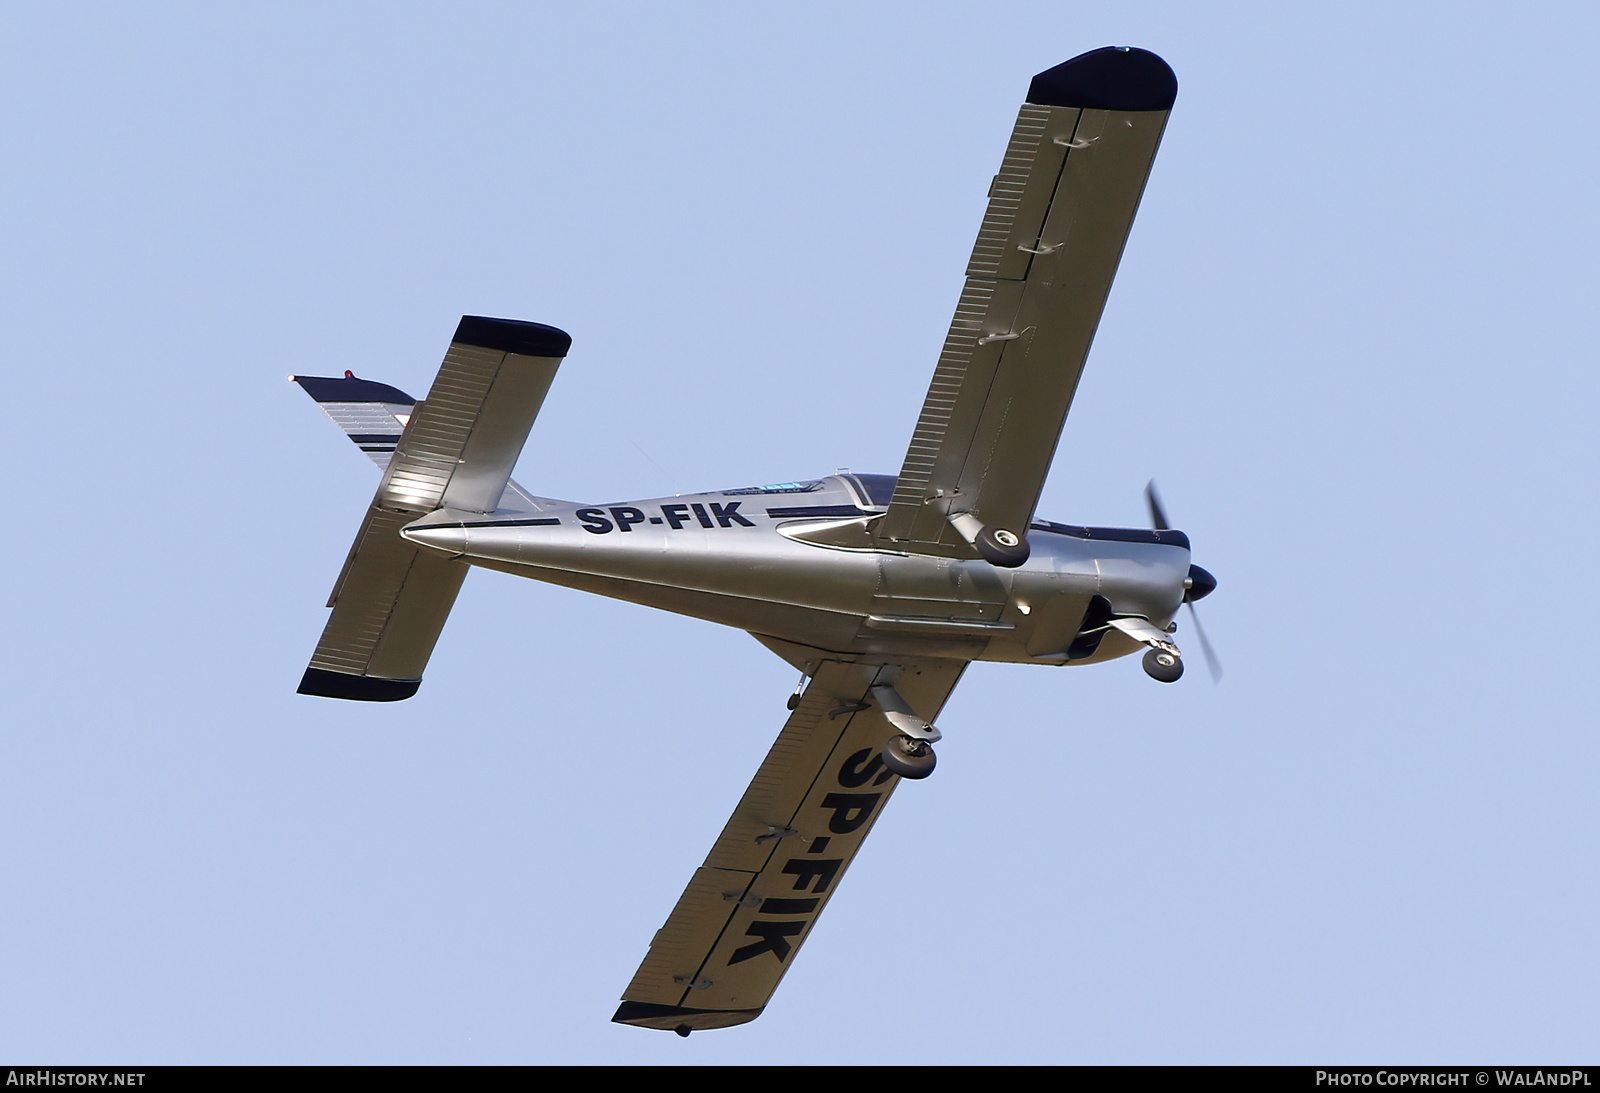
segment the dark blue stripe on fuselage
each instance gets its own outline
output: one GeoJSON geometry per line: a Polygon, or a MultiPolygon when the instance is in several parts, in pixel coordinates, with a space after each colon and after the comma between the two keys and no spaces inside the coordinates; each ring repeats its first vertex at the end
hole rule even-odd
{"type": "Polygon", "coordinates": [[[561,524],[559,518],[534,518],[515,520],[494,520],[467,522],[451,525],[467,528],[504,527],[546,526],[555,526],[561,524]]]}
{"type": "Polygon", "coordinates": [[[1189,539],[1184,532],[1175,530],[1133,529],[1078,526],[1037,520],[1030,524],[1030,530],[1038,530],[1088,540],[1161,544],[1190,549],[1189,539]]]}
{"type": "Polygon", "coordinates": [[[871,515],[873,514],[854,505],[824,505],[768,508],[766,512],[769,517],[775,519],[798,518],[832,518],[871,515]]]}

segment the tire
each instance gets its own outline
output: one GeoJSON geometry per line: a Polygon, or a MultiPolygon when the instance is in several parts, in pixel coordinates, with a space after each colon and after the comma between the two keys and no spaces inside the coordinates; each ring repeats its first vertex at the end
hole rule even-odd
{"type": "Polygon", "coordinates": [[[927,778],[935,770],[936,756],[930,744],[902,735],[895,735],[885,744],[882,751],[883,764],[893,773],[905,779],[916,780],[927,778]]]}
{"type": "Polygon", "coordinates": [[[1003,568],[1018,568],[1028,560],[1031,550],[1026,538],[1005,528],[987,525],[978,535],[974,544],[981,556],[991,564],[1003,568]]]}
{"type": "Polygon", "coordinates": [[[1183,664],[1180,658],[1157,649],[1151,649],[1143,656],[1142,665],[1146,673],[1156,680],[1165,683],[1174,683],[1183,675],[1183,664]]]}

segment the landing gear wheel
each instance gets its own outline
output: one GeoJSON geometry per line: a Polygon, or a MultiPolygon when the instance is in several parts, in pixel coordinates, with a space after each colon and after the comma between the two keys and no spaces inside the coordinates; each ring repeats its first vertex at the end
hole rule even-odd
{"type": "Polygon", "coordinates": [[[935,770],[936,756],[932,747],[926,742],[902,735],[895,735],[885,744],[882,751],[883,763],[891,772],[905,779],[917,780],[926,778],[935,770]]]}
{"type": "Polygon", "coordinates": [[[1175,682],[1183,675],[1183,665],[1180,658],[1163,650],[1151,649],[1143,656],[1142,665],[1147,674],[1156,680],[1165,683],[1175,682]]]}
{"type": "Polygon", "coordinates": [[[1005,528],[987,525],[978,535],[974,544],[980,555],[994,566],[1005,568],[1019,568],[1029,559],[1030,547],[1025,538],[1005,528]]]}

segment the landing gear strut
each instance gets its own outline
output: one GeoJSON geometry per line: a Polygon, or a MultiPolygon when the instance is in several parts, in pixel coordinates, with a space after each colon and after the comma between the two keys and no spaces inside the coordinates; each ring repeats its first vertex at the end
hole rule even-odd
{"type": "Polygon", "coordinates": [[[928,742],[903,735],[895,735],[883,746],[882,755],[884,766],[893,773],[905,779],[917,780],[927,778],[935,770],[936,756],[932,747],[928,742]]]}
{"type": "Polygon", "coordinates": [[[1146,652],[1142,660],[1142,665],[1147,674],[1157,681],[1168,683],[1176,682],[1183,675],[1183,664],[1181,658],[1165,650],[1153,648],[1146,652]]]}

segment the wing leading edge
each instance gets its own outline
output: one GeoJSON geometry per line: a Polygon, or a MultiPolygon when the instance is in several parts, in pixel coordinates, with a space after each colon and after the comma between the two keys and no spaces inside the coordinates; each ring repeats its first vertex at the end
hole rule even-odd
{"type": "Polygon", "coordinates": [[[1144,50],[1109,47],[1082,55],[1034,78],[1006,151],[967,271],[965,284],[887,513],[875,529],[878,540],[923,553],[970,555],[969,541],[949,518],[971,513],[981,524],[1024,533],[1031,519],[1141,197],[1176,91],[1176,78],[1162,59],[1144,50]]]}
{"type": "Polygon", "coordinates": [[[654,940],[613,1018],[615,1022],[683,1032],[737,1025],[759,1017],[900,779],[883,768],[879,749],[895,731],[871,699],[871,685],[890,681],[922,717],[934,719],[965,669],[965,662],[928,660],[891,667],[823,661],[717,841],[654,940]]]}

